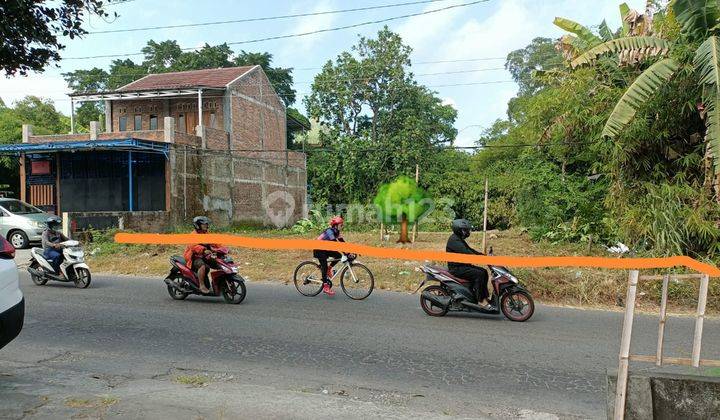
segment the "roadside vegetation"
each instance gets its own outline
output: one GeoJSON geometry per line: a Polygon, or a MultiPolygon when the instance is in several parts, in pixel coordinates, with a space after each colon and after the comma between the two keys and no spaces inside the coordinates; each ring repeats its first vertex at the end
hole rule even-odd
{"type": "MultiPolygon", "coordinates": [[[[540,269],[513,269],[540,302],[548,304],[609,309],[621,309],[624,303],[627,272],[589,268],[544,268],[540,269]]],[[[170,270],[169,256],[183,254],[184,246],[131,245],[117,244],[112,239],[113,232],[95,232],[92,244],[88,244],[89,264],[97,272],[157,278],[158,287],[164,287],[162,280],[170,270]]],[[[233,248],[230,253],[239,264],[240,273],[251,282],[277,282],[293,287],[292,278],[293,270],[301,261],[312,258],[312,251],[272,251],[255,249],[233,248]]],[[[515,229],[501,231],[490,231],[487,241],[497,255],[524,256],[574,256],[581,255],[608,256],[608,252],[601,246],[576,243],[553,243],[546,241],[533,241],[528,232],[515,229]]],[[[423,277],[414,269],[425,262],[368,258],[360,256],[360,260],[374,272],[377,289],[405,292],[413,292],[423,277]]],[[[420,231],[414,243],[402,245],[394,240],[380,241],[378,228],[374,230],[356,231],[350,229],[345,235],[348,241],[377,247],[443,250],[449,233],[420,231]]],[[[697,284],[679,282],[670,284],[669,293],[670,310],[687,314],[695,309],[697,297],[697,284]]],[[[638,308],[656,311],[660,301],[661,281],[641,282],[638,297],[638,308]]],[[[315,239],[317,232],[299,234],[288,230],[265,230],[236,228],[225,232],[247,236],[315,239]]],[[[712,313],[720,313],[720,282],[711,282],[707,310],[712,313]]],[[[481,234],[476,233],[471,238],[471,245],[480,247],[481,234]]]]}
{"type": "MultiPolygon", "coordinates": [[[[322,67],[303,101],[309,117],[320,123],[319,143],[307,148],[310,195],[317,211],[288,230],[252,231],[256,235],[314,237],[329,215],[340,212],[348,205],[371,205],[381,186],[403,176],[414,178],[416,167],[420,170],[419,185],[436,204],[431,217],[421,222],[418,241],[408,246],[443,250],[446,233],[450,219],[463,216],[478,225],[482,223],[485,179],[489,180],[488,227],[498,232],[491,243],[499,255],[607,255],[606,247],[622,242],[638,257],[685,255],[718,265],[720,258],[720,117],[716,106],[720,89],[720,11],[715,1],[675,0],[669,3],[648,0],[646,9],[638,12],[619,4],[623,25],[613,29],[604,22],[579,23],[563,17],[551,22],[568,32],[559,39],[537,38],[524,48],[508,53],[505,65],[520,89],[507,105],[507,116],[488,127],[477,141],[474,153],[455,148],[457,111],[414,77],[410,49],[396,33],[384,28],[374,37],[363,37],[322,67]]],[[[207,46],[186,53],[172,40],[157,42],[149,40],[142,61],[114,60],[108,70],[94,68],[65,73],[70,89],[88,91],[116,88],[148,73],[260,63],[289,107],[296,101],[291,69],[273,67],[271,53],[232,52],[227,45],[207,46]]],[[[535,295],[545,302],[579,305],[622,305],[625,276],[618,272],[595,270],[519,270],[535,295]]],[[[167,256],[182,249],[165,247],[134,247],[112,244],[105,235],[90,246],[99,249],[91,259],[97,270],[131,274],[162,275],[167,270],[167,256]],[[139,264],[123,264],[130,257],[139,264]]],[[[32,97],[11,106],[0,105],[0,138],[20,141],[20,123],[31,122],[39,133],[67,131],[67,120],[46,101],[32,97]]],[[[250,279],[287,281],[296,263],[310,254],[305,252],[274,253],[237,249],[250,279]]],[[[407,290],[418,280],[411,263],[368,260],[376,273],[380,289],[407,290]]],[[[399,246],[393,242],[379,242],[378,222],[349,220],[352,240],[374,245],[399,246]]],[[[671,302],[688,306],[696,296],[694,285],[671,284],[671,302]]],[[[85,104],[78,108],[77,119],[80,126],[103,116],[102,104],[85,104]]],[[[658,301],[659,283],[643,284],[641,301],[658,301]]],[[[11,159],[0,160],[0,176],[7,180],[18,172],[11,159]]],[[[710,295],[718,297],[720,286],[713,280],[710,295]]],[[[402,225],[402,219],[385,218],[387,222],[402,225]]],[[[394,241],[400,226],[390,225],[394,241]]],[[[717,298],[708,301],[717,310],[717,298]]]]}

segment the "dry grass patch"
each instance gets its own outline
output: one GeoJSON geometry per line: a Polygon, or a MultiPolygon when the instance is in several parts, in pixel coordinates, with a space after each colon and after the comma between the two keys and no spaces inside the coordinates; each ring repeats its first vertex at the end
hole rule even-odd
{"type": "Polygon", "coordinates": [[[210,378],[205,375],[180,375],[175,378],[176,382],[181,384],[188,385],[195,387],[201,387],[205,386],[210,383],[210,378]]]}

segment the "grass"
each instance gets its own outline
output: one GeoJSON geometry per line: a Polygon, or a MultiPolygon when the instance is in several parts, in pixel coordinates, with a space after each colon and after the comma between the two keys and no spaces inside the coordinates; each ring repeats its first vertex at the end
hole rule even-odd
{"type": "Polygon", "coordinates": [[[119,399],[108,395],[104,395],[89,399],[79,398],[69,398],[65,400],[65,404],[67,407],[79,409],[96,408],[106,408],[118,403],[119,399]]]}
{"type": "Polygon", "coordinates": [[[210,381],[210,377],[203,375],[180,375],[175,378],[176,382],[181,384],[188,385],[195,387],[201,387],[206,386],[210,381]]]}
{"type": "MultiPolygon", "coordinates": [[[[513,270],[538,300],[548,304],[602,308],[618,308],[623,306],[627,276],[625,271],[588,268],[549,268],[527,269],[518,268],[513,270]]],[[[118,274],[157,277],[166,276],[170,266],[168,260],[170,256],[184,253],[184,246],[126,245],[113,243],[111,234],[95,235],[95,241],[86,248],[96,252],[88,258],[94,271],[118,274]]],[[[310,251],[270,251],[243,248],[230,250],[243,276],[253,281],[267,281],[291,284],[293,271],[299,262],[313,257],[310,251]]],[[[493,247],[495,255],[522,256],[611,256],[601,247],[589,247],[585,244],[555,244],[547,242],[533,242],[526,233],[516,230],[489,232],[487,245],[493,247]]],[[[408,292],[415,289],[421,277],[415,270],[422,262],[379,259],[360,256],[360,260],[374,272],[377,289],[408,292]]],[[[396,237],[387,242],[381,241],[377,231],[346,232],[345,236],[348,241],[379,247],[431,250],[444,250],[448,232],[420,232],[415,243],[404,245],[395,243],[396,237]]],[[[670,310],[674,312],[691,312],[697,303],[697,283],[671,283],[669,291],[670,310]]],[[[638,308],[642,310],[656,310],[660,299],[661,281],[649,281],[640,283],[637,300],[638,308]]],[[[246,231],[236,228],[231,232],[261,237],[288,237],[314,239],[317,232],[302,235],[294,234],[288,230],[264,230],[254,229],[246,231]]],[[[720,312],[720,282],[711,281],[707,311],[714,313],[720,312]]],[[[470,239],[471,245],[479,249],[482,235],[474,234],[470,239]]]]}

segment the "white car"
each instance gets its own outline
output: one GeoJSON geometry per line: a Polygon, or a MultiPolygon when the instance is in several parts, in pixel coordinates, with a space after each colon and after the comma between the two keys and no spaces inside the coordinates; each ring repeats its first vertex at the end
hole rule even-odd
{"type": "Polygon", "coordinates": [[[0,236],[0,348],[2,348],[16,337],[22,329],[24,320],[24,298],[19,286],[19,280],[17,267],[14,260],[15,248],[7,241],[0,236]]]}

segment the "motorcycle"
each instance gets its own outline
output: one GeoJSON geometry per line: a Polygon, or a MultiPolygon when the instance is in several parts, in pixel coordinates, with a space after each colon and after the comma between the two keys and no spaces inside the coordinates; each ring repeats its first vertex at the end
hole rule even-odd
{"type": "Polygon", "coordinates": [[[51,264],[46,259],[42,248],[31,248],[31,257],[28,268],[29,273],[33,282],[37,285],[45,285],[49,280],[53,280],[63,282],[73,282],[77,288],[87,288],[91,282],[91,274],[88,266],[85,262],[85,254],[78,241],[72,240],[68,240],[58,244],[62,247],[63,261],[60,265],[60,273],[57,273],[51,264]]]}
{"type": "Polygon", "coordinates": [[[199,280],[196,273],[187,267],[185,258],[181,256],[174,256],[170,257],[171,268],[170,272],[164,280],[169,294],[174,300],[184,300],[191,294],[203,296],[222,296],[226,303],[239,304],[245,299],[246,295],[245,279],[238,274],[238,268],[230,256],[227,247],[213,247],[205,245],[206,249],[212,251],[203,257],[212,269],[207,276],[211,284],[210,293],[202,293],[199,286],[199,280]]]}
{"type": "MultiPolygon", "coordinates": [[[[488,265],[491,275],[492,293],[491,298],[492,308],[485,308],[479,305],[476,295],[472,290],[470,281],[453,276],[446,268],[429,265],[425,265],[417,269],[426,275],[414,293],[418,291],[429,281],[435,281],[440,284],[427,286],[421,293],[420,304],[425,313],[431,316],[444,316],[450,311],[466,311],[497,315],[502,312],[509,320],[519,322],[527,321],[534,314],[534,302],[530,293],[522,286],[517,278],[505,267],[488,265]]],[[[493,255],[491,250],[489,255],[493,255]]]]}

